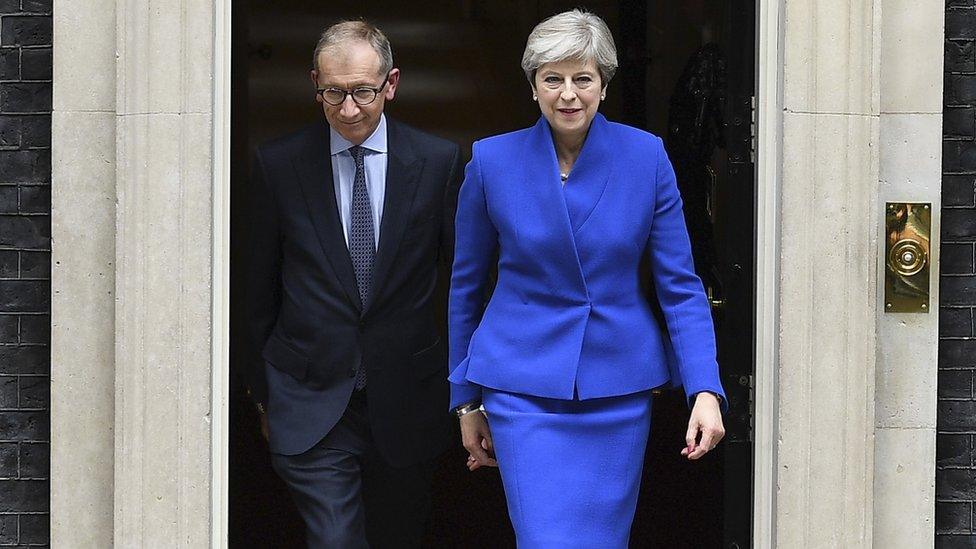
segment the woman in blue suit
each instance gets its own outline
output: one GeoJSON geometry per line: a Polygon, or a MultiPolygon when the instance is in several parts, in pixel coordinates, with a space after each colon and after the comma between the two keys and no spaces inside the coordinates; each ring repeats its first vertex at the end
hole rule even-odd
{"type": "Polygon", "coordinates": [[[693,265],[675,177],[660,138],[640,130],[607,121],[597,110],[617,66],[615,44],[605,23],[594,15],[576,9],[544,20],[531,33],[521,62],[542,115],[534,127],[477,141],[460,192],[456,223],[456,247],[449,306],[452,406],[458,414],[470,469],[496,464],[500,468],[511,518],[520,548],[626,548],[635,508],[650,420],[652,387],[683,384],[692,411],[682,455],[695,460],[715,446],[724,434],[720,408],[725,399],[719,379],[710,309],[693,265]],[[638,266],[643,255],[649,253],[654,285],[667,325],[660,326],[640,288],[638,266]],[[497,256],[498,280],[487,306],[485,298],[489,275],[497,256]]]}

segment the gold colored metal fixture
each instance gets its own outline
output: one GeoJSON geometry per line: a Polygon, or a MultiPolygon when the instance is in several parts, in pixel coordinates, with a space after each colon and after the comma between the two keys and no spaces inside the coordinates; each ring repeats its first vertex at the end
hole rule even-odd
{"type": "Polygon", "coordinates": [[[884,300],[886,312],[897,313],[918,312],[927,313],[929,309],[931,210],[930,203],[898,203],[886,203],[885,248],[885,287],[884,300]]]}

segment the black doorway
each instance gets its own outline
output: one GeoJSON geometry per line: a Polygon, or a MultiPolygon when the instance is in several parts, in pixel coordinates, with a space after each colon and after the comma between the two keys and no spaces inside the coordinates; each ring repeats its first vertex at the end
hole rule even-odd
{"type": "MultiPolygon", "coordinates": [[[[753,368],[753,161],[750,146],[751,99],[754,94],[755,0],[695,0],[683,2],[591,1],[584,6],[607,20],[617,41],[620,68],[600,109],[608,118],[645,129],[665,138],[679,178],[698,269],[712,295],[723,380],[733,410],[726,419],[727,438],[718,449],[693,465],[679,456],[688,413],[680,394],[657,395],[641,495],[633,530],[631,547],[750,547],[752,498],[751,383],[753,368]]],[[[258,143],[306,124],[322,114],[313,100],[307,75],[315,42],[323,26],[342,18],[367,17],[389,36],[402,79],[396,100],[386,108],[391,116],[459,143],[468,155],[473,139],[531,125],[539,115],[519,65],[526,35],[543,17],[579,6],[577,2],[552,1],[468,0],[423,2],[298,0],[283,5],[247,0],[235,3],[233,26],[231,310],[230,502],[229,537],[230,547],[303,547],[302,525],[285,490],[271,470],[254,412],[233,369],[243,350],[240,306],[242,237],[246,223],[249,154],[258,143]]],[[[435,483],[435,510],[426,541],[430,547],[515,547],[497,472],[467,473],[460,444],[443,457],[435,483]]]]}

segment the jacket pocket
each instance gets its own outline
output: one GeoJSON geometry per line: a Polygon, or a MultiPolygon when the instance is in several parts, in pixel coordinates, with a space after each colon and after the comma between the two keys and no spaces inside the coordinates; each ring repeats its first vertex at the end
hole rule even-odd
{"type": "Polygon", "coordinates": [[[411,370],[418,379],[425,379],[438,373],[442,373],[445,380],[447,376],[447,362],[446,349],[442,339],[438,336],[434,343],[412,354],[410,359],[411,365],[411,370]]]}
{"type": "Polygon", "coordinates": [[[273,334],[266,343],[262,353],[263,358],[277,369],[290,375],[300,381],[304,380],[307,374],[309,361],[306,356],[278,337],[273,334]]]}

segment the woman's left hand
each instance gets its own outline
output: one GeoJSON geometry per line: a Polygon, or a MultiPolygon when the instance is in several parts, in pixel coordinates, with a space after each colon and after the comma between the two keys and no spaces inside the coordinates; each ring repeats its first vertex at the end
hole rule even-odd
{"type": "Polygon", "coordinates": [[[691,460],[696,460],[715,447],[725,434],[718,396],[708,392],[702,392],[697,394],[690,418],[686,435],[686,447],[681,450],[681,454],[691,460]],[[699,432],[702,436],[699,442],[699,432]]]}

